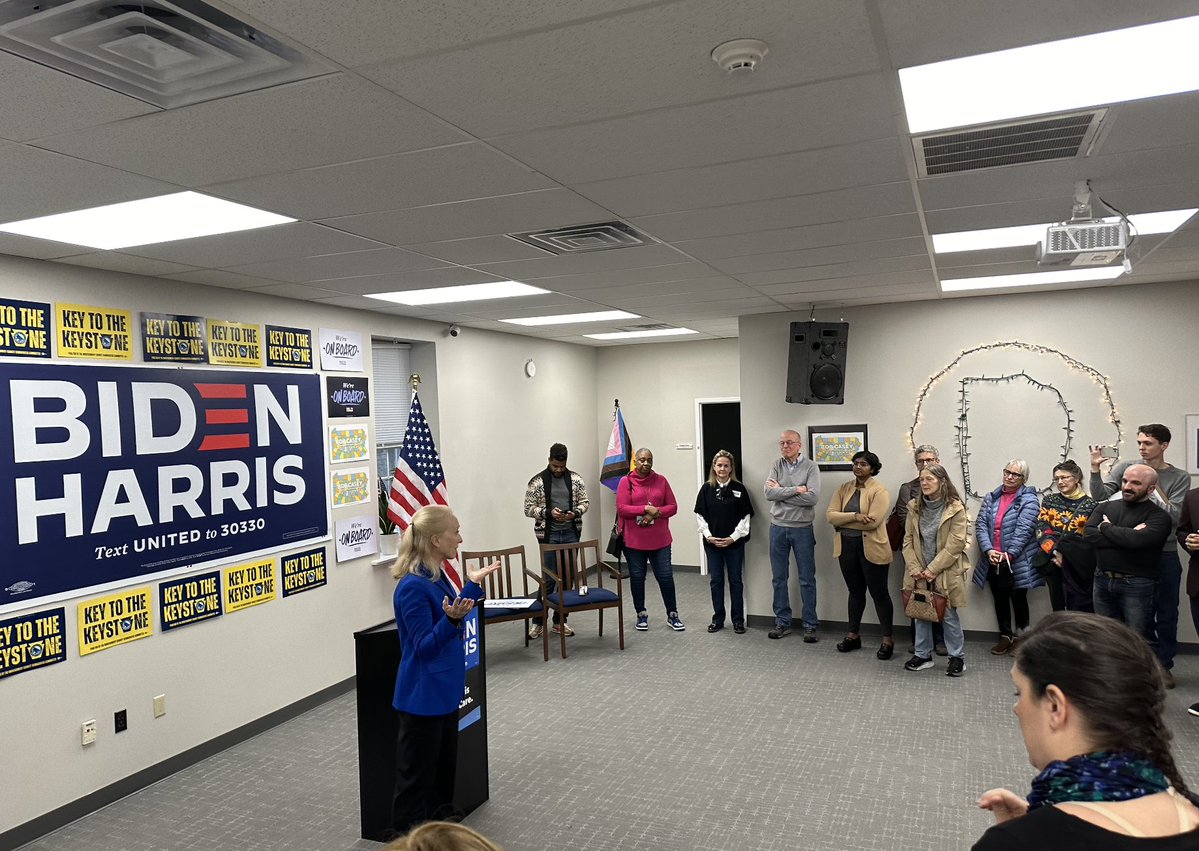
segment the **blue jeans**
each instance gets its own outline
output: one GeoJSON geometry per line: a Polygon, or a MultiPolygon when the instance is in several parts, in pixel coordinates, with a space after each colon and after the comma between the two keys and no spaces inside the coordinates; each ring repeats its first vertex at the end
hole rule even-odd
{"type": "Polygon", "coordinates": [[[721,548],[710,545],[705,540],[704,545],[710,577],[710,587],[713,605],[712,623],[723,626],[726,616],[724,593],[724,580],[727,571],[732,612],[732,621],[734,625],[743,625],[745,621],[743,583],[744,545],[721,548]]]}
{"type": "MultiPolygon", "coordinates": [[[[959,657],[964,658],[964,636],[957,608],[951,606],[946,608],[942,623],[946,648],[950,657],[959,657]]],[[[915,619],[915,655],[925,659],[931,659],[934,653],[933,632],[934,623],[929,621],[915,619]]]]}
{"type": "Polygon", "coordinates": [[[671,547],[669,546],[650,551],[627,548],[625,554],[629,566],[630,582],[635,612],[639,614],[646,611],[645,600],[645,587],[647,571],[647,565],[651,566],[662,595],[667,614],[677,613],[676,594],[671,562],[671,547]]]}
{"type": "Polygon", "coordinates": [[[773,607],[777,625],[790,627],[792,619],[792,613],[789,594],[789,562],[792,552],[796,561],[802,605],[802,628],[816,630],[819,624],[817,614],[817,588],[815,578],[815,537],[813,527],[784,527],[771,524],[770,553],[773,590],[773,607]]]}
{"type": "Polygon", "coordinates": [[[1153,643],[1156,655],[1164,668],[1172,669],[1178,645],[1177,637],[1182,569],[1179,557],[1172,538],[1171,549],[1162,553],[1160,559],[1161,574],[1156,587],[1153,611],[1153,631],[1157,640],[1153,643]]]}
{"type": "Polygon", "coordinates": [[[1152,628],[1153,607],[1156,582],[1150,578],[1096,571],[1093,589],[1095,613],[1120,620],[1151,643],[1153,639],[1152,628]]]}
{"type": "MultiPolygon", "coordinates": [[[[547,530],[547,535],[544,543],[551,544],[578,543],[580,539],[579,534],[573,528],[562,530],[547,530]]],[[[551,553],[546,553],[544,559],[545,572],[543,574],[546,586],[545,590],[547,595],[555,592],[557,585],[556,581],[549,572],[556,569],[556,556],[551,553]]],[[[557,624],[564,619],[556,610],[553,615],[553,623],[557,624]]],[[[544,618],[534,618],[532,622],[537,625],[544,625],[544,618]]],[[[568,560],[573,560],[573,554],[568,557],[568,560]]]]}

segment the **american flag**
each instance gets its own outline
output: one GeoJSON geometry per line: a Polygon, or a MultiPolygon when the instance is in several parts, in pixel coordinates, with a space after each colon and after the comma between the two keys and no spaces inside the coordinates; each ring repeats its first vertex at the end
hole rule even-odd
{"type": "MultiPolygon", "coordinates": [[[[427,421],[417,395],[414,390],[403,442],[398,458],[388,500],[388,515],[402,532],[407,529],[418,509],[429,504],[448,505],[448,495],[443,468],[427,421]]],[[[462,584],[455,562],[445,562],[442,568],[456,589],[461,590],[462,584]]]]}

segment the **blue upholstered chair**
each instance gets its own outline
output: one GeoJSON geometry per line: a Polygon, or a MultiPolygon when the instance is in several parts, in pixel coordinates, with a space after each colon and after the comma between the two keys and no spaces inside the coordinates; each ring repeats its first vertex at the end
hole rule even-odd
{"type": "MultiPolygon", "coordinates": [[[[484,601],[483,618],[484,629],[492,624],[522,620],[525,646],[529,645],[529,624],[533,618],[544,617],[546,610],[544,592],[545,588],[542,575],[527,568],[523,545],[506,549],[481,551],[463,551],[462,558],[464,567],[472,561],[482,565],[499,559],[503,567],[484,578],[487,600],[518,598],[532,598],[536,601],[528,608],[504,608],[488,607],[484,601]],[[522,580],[523,593],[518,593],[514,581],[514,571],[522,580]],[[534,592],[530,594],[530,578],[535,586],[534,592]]],[[[542,636],[543,650],[543,661],[548,661],[548,630],[543,630],[542,636]]]]}
{"type": "MultiPolygon", "coordinates": [[[[598,611],[598,635],[603,636],[603,614],[605,609],[616,609],[619,635],[619,648],[624,650],[623,598],[620,573],[601,560],[599,542],[595,539],[576,543],[539,545],[542,568],[546,576],[553,576],[557,586],[555,592],[545,596],[548,611],[560,613],[564,622],[567,616],[580,612],[598,611]],[[605,587],[605,574],[609,585],[605,587]],[[590,579],[592,568],[594,579],[590,579]],[[582,593],[584,586],[588,592],[582,593]]],[[[559,633],[562,659],[567,657],[565,629],[559,633]]]]}

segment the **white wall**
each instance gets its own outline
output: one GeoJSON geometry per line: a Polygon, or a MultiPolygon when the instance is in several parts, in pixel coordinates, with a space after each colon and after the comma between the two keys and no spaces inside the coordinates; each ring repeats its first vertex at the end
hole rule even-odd
{"type": "MultiPolygon", "coordinates": [[[[164,634],[157,632],[149,638],[79,658],[74,623],[76,599],[66,600],[67,661],[10,677],[2,682],[0,762],[17,781],[7,784],[0,813],[0,833],[354,675],[352,632],[390,619],[392,582],[386,568],[364,559],[336,565],[330,552],[328,586],[164,634]],[[85,749],[80,746],[80,722],[98,719],[99,742],[85,749]],[[129,729],[118,737],[112,733],[112,712],[129,710],[129,729]],[[152,697],[166,694],[167,716],[152,719],[152,697]]],[[[103,305],[143,311],[196,314],[251,322],[357,330],[365,335],[414,340],[413,364],[424,377],[421,394],[445,464],[452,503],[461,518],[467,548],[532,544],[531,523],[522,514],[524,483],[544,464],[549,443],[559,439],[578,448],[594,469],[591,449],[596,443],[595,352],[588,348],[466,329],[458,339],[445,338],[443,325],[233,291],[0,256],[0,291],[10,298],[103,305]],[[537,378],[526,379],[521,368],[528,357],[538,360],[537,378]]]]}
{"type": "MultiPolygon", "coordinates": [[[[883,462],[879,478],[895,497],[899,484],[915,476],[905,436],[913,421],[916,400],[928,379],[945,369],[965,350],[984,344],[1013,340],[1054,348],[1106,375],[1124,430],[1122,457],[1136,457],[1135,429],[1142,422],[1164,422],[1176,435],[1166,460],[1184,464],[1184,415],[1199,412],[1199,374],[1195,370],[1199,305],[1195,282],[970,298],[846,309],[830,316],[819,310],[817,319],[850,322],[846,402],[840,406],[795,405],[784,402],[789,325],[808,316],[775,314],[744,317],[739,324],[743,446],[747,461],[759,469],[773,461],[781,428],[799,429],[807,444],[807,426],[867,423],[870,447],[883,462]]],[[[1071,457],[1089,471],[1086,443],[1113,442],[1115,434],[1098,382],[1052,353],[1033,353],[1008,347],[966,356],[944,374],[927,395],[914,441],[936,444],[957,486],[962,486],[963,472],[956,439],[961,413],[959,393],[962,379],[1001,376],[1022,372],[1062,391],[1076,429],[1071,457]]],[[[1046,486],[1065,437],[1066,415],[1051,390],[1038,390],[1021,378],[1007,383],[967,382],[967,444],[975,493],[996,488],[1003,463],[1015,456],[1025,456],[1032,466],[1032,485],[1046,486]]],[[[831,549],[832,533],[823,519],[832,492],[851,475],[847,472],[824,472],[816,525],[819,615],[825,619],[846,621],[846,591],[831,549]]],[[[747,558],[747,608],[750,614],[772,616],[767,533],[754,535],[747,558]]],[[[993,631],[996,623],[989,590],[973,589],[962,623],[967,629],[993,631]]],[[[1180,622],[1180,640],[1197,640],[1184,599],[1180,622]]],[[[1033,617],[1049,610],[1047,591],[1032,591],[1033,617]]],[[[798,612],[798,591],[792,567],[792,607],[798,612]]],[[[893,586],[899,587],[898,559],[892,570],[893,586]]],[[[978,511],[978,499],[967,500],[972,517],[978,511]]],[[[878,623],[868,603],[865,621],[878,623]]],[[[757,485],[758,507],[767,508],[757,485]]]]}
{"type": "MultiPolygon", "coordinates": [[[[673,563],[681,565],[700,565],[700,542],[691,513],[699,483],[697,476],[698,448],[677,450],[676,443],[697,445],[696,420],[696,399],[739,396],[738,347],[736,339],[701,342],[650,344],[600,349],[596,394],[598,437],[595,452],[595,469],[604,454],[610,434],[614,398],[619,400],[634,449],[647,446],[654,453],[655,471],[667,477],[680,506],[680,518],[671,521],[673,563]]],[[[603,510],[602,538],[605,544],[615,513],[615,496],[610,490],[601,487],[603,510]]]]}

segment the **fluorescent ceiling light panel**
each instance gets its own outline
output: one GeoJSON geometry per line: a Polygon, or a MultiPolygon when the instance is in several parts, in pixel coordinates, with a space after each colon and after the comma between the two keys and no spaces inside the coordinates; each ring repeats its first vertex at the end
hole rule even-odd
{"type": "MultiPolygon", "coordinates": [[[[1051,223],[931,235],[935,253],[940,254],[968,251],[1034,245],[1043,240],[1051,223]]],[[[1171,233],[1192,217],[1199,208],[1138,214],[1129,216],[1137,235],[1146,235],[1171,233]]],[[[1111,224],[1119,221],[1118,217],[1107,217],[1101,220],[1111,224]]]]}
{"type": "Polygon", "coordinates": [[[617,310],[595,312],[508,319],[499,320],[506,323],[526,326],[542,326],[568,324],[622,320],[640,318],[639,315],[617,310]]]}
{"type": "Polygon", "coordinates": [[[1043,272],[963,278],[940,281],[942,292],[964,291],[982,289],[1005,288],[1038,285],[1115,279],[1125,272],[1122,265],[1095,268],[1076,268],[1043,272]]]}
{"type": "Polygon", "coordinates": [[[550,291],[515,281],[502,281],[498,282],[385,293],[367,294],[367,297],[412,306],[455,303],[488,300],[547,293],[550,291]]]}
{"type": "Polygon", "coordinates": [[[14,222],[0,225],[0,231],[99,249],[110,250],[247,230],[293,222],[297,220],[194,192],[186,191],[178,193],[14,222]]]}
{"type": "Polygon", "coordinates": [[[684,328],[670,328],[664,329],[589,334],[584,336],[591,339],[604,340],[616,340],[645,338],[697,334],[697,331],[684,328]]]}
{"type": "Polygon", "coordinates": [[[1199,17],[1190,17],[934,63],[898,70],[910,132],[918,133],[1179,93],[1199,89],[1199,62],[1195,62],[1195,46],[1199,41],[1199,17]]]}

